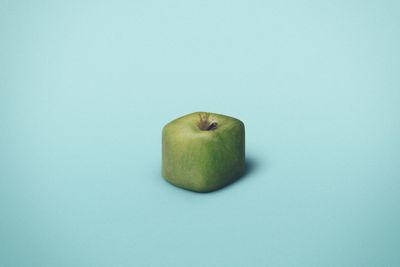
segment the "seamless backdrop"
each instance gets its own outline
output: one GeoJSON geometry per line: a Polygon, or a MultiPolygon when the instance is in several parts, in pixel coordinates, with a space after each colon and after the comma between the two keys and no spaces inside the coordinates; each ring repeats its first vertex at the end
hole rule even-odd
{"type": "Polygon", "coordinates": [[[400,6],[398,1],[188,1],[2,1],[0,5],[0,266],[86,266],[382,266],[400,266],[400,72],[400,6]],[[246,131],[248,171],[241,180],[215,193],[199,194],[175,188],[161,179],[161,127],[171,120],[193,111],[208,111],[234,116],[245,122],[246,131]]]}

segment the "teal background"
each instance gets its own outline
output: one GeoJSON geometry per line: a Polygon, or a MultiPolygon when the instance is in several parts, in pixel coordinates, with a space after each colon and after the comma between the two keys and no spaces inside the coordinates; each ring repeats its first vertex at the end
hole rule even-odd
{"type": "Polygon", "coordinates": [[[400,5],[398,1],[101,1],[2,1],[0,5],[0,266],[341,266],[400,266],[400,54],[400,5]],[[178,189],[165,182],[160,175],[162,126],[173,119],[194,111],[209,111],[237,117],[245,122],[249,171],[241,180],[215,193],[199,194],[178,189]]]}

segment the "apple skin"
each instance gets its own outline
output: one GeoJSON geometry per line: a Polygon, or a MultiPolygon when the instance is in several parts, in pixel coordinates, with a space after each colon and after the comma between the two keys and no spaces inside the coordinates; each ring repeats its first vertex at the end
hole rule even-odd
{"type": "Polygon", "coordinates": [[[243,122],[235,118],[219,114],[204,112],[194,112],[174,120],[165,125],[162,131],[162,176],[170,183],[178,187],[197,192],[209,192],[217,190],[233,182],[241,176],[245,170],[245,128],[243,122]],[[209,114],[210,120],[217,123],[217,128],[210,130],[201,130],[198,125],[201,114],[209,114]]]}

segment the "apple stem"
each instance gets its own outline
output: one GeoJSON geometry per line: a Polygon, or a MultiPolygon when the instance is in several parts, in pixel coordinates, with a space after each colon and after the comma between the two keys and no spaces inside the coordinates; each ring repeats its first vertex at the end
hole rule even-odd
{"type": "Polygon", "coordinates": [[[211,120],[210,117],[210,113],[199,113],[199,119],[198,126],[200,130],[204,131],[208,131],[216,129],[218,126],[217,122],[211,120]]]}

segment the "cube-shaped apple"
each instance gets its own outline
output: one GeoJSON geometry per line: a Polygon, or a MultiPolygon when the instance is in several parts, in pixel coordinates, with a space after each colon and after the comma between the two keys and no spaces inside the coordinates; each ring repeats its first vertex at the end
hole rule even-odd
{"type": "Polygon", "coordinates": [[[162,174],[165,179],[172,184],[179,187],[198,192],[210,192],[221,188],[231,183],[240,177],[245,172],[245,128],[243,122],[235,118],[224,115],[206,112],[196,112],[184,116],[174,120],[165,125],[162,132],[162,174]]]}

